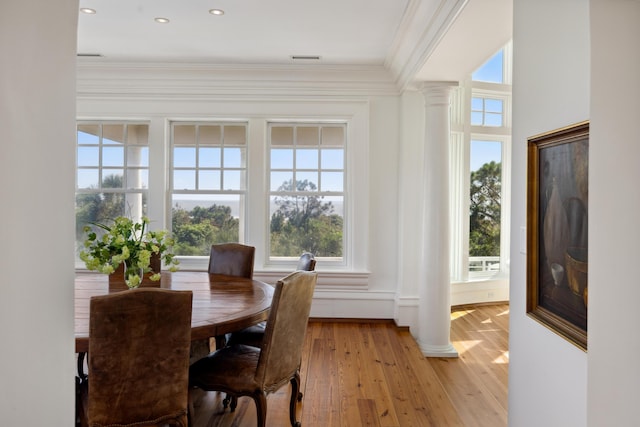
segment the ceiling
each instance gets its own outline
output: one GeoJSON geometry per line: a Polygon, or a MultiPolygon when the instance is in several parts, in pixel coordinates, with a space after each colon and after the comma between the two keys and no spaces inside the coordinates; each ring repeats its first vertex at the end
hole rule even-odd
{"type": "Polygon", "coordinates": [[[80,7],[94,9],[96,14],[80,13],[78,25],[78,56],[98,56],[100,61],[130,62],[179,62],[183,63],[280,65],[297,63],[338,66],[382,66],[393,70],[392,61],[407,61],[410,55],[416,56],[415,43],[428,47],[418,54],[409,73],[430,78],[429,70],[436,70],[440,79],[448,67],[463,68],[461,62],[470,61],[469,55],[443,55],[437,46],[447,46],[447,39],[455,40],[453,48],[465,43],[464,50],[473,50],[474,58],[487,52],[485,58],[500,49],[495,40],[508,41],[511,34],[511,21],[504,22],[503,13],[495,22],[485,26],[485,33],[501,33],[483,44],[483,35],[466,30],[464,25],[454,25],[456,20],[478,10],[486,12],[487,7],[468,7],[471,3],[504,9],[507,4],[509,17],[511,0],[269,0],[80,0],[80,7]],[[210,9],[223,9],[224,15],[212,15],[210,9]],[[169,23],[157,23],[154,18],[168,18],[169,23]],[[399,59],[398,52],[404,49],[406,55],[399,59]],[[438,20],[439,13],[447,18],[438,20]]]}

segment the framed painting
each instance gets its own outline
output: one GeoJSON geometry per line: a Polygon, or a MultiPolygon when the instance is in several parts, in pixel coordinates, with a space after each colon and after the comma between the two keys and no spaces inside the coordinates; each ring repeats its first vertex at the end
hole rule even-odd
{"type": "Polygon", "coordinates": [[[587,351],[588,264],[588,176],[589,122],[586,121],[528,138],[527,190],[527,314],[583,350],[587,351]]]}

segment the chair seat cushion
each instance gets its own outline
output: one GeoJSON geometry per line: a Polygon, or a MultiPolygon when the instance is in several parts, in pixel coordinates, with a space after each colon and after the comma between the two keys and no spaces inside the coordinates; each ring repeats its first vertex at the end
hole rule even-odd
{"type": "Polygon", "coordinates": [[[251,393],[260,387],[255,378],[257,366],[260,355],[260,349],[255,347],[243,345],[231,345],[216,351],[194,363],[189,370],[189,386],[211,391],[224,391],[236,394],[251,393]]]}
{"type": "Polygon", "coordinates": [[[263,322],[232,333],[228,339],[228,345],[232,345],[239,344],[247,345],[255,347],[261,347],[265,332],[266,327],[266,323],[263,322]]]}

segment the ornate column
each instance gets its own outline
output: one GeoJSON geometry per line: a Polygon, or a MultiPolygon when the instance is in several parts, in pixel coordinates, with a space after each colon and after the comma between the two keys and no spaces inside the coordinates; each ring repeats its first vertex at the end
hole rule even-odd
{"type": "Polygon", "coordinates": [[[423,213],[423,235],[421,251],[422,257],[420,276],[419,328],[418,343],[424,355],[430,357],[457,357],[458,353],[450,341],[451,310],[450,295],[450,230],[449,169],[450,111],[450,94],[453,88],[458,86],[458,82],[424,82],[421,89],[425,100],[424,166],[423,213]]]}

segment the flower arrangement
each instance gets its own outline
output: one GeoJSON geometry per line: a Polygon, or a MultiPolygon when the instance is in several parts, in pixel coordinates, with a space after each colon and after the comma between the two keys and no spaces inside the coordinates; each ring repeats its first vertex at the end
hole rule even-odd
{"type": "MultiPolygon", "coordinates": [[[[150,264],[152,254],[158,254],[171,271],[177,271],[179,262],[170,250],[174,243],[173,239],[169,237],[166,231],[148,231],[149,218],[143,216],[141,222],[135,222],[126,217],[121,216],[114,219],[112,226],[99,223],[89,223],[105,231],[101,238],[88,224],[83,230],[87,236],[84,242],[84,248],[80,253],[80,258],[89,270],[96,271],[106,274],[112,274],[123,262],[125,266],[125,281],[129,287],[138,287],[142,281],[144,273],[152,272],[150,264]]],[[[151,281],[159,281],[161,276],[159,270],[150,276],[151,281]]]]}

